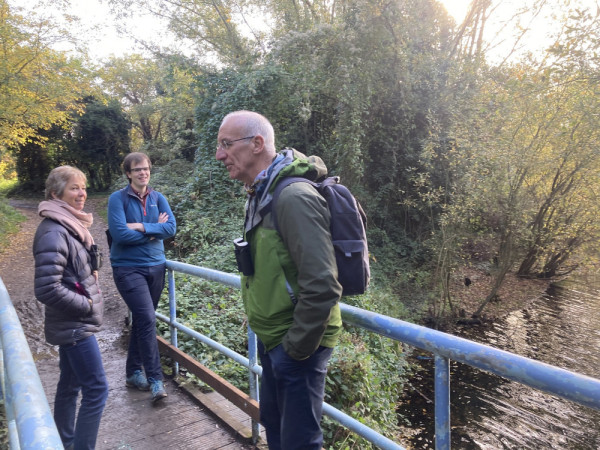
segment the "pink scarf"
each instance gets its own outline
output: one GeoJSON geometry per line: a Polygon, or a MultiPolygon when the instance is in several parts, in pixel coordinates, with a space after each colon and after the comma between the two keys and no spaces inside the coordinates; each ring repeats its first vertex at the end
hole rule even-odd
{"type": "Polygon", "coordinates": [[[93,222],[93,215],[82,211],[78,211],[62,200],[56,199],[42,201],[38,207],[38,214],[42,217],[47,217],[59,223],[77,236],[89,251],[94,242],[93,238],[88,230],[91,226],[93,222]]]}

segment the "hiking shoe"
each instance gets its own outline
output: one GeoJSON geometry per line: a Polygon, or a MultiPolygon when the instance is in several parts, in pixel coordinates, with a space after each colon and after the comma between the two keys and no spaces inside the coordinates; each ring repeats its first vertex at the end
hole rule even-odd
{"type": "Polygon", "coordinates": [[[140,370],[136,370],[132,376],[126,377],[126,387],[133,387],[138,389],[142,391],[146,391],[150,390],[150,385],[147,380],[145,374],[140,370]]]}
{"type": "Polygon", "coordinates": [[[149,378],[151,392],[152,394],[152,402],[155,402],[163,398],[167,397],[167,394],[164,388],[162,380],[155,380],[151,378],[149,378]]]}

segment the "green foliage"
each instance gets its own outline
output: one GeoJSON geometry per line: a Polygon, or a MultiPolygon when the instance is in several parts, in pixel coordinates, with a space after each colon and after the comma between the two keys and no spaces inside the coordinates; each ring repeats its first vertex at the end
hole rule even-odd
{"type": "Polygon", "coordinates": [[[69,57],[66,53],[53,50],[52,44],[72,37],[64,27],[40,17],[35,13],[25,15],[20,7],[12,7],[6,0],[0,0],[0,7],[0,85],[0,147],[17,149],[32,140],[44,140],[39,134],[40,130],[49,130],[52,126],[66,124],[74,111],[82,111],[79,101],[83,96],[82,91],[93,89],[89,70],[83,67],[81,60],[69,57]]]}
{"type": "MultiPolygon", "coordinates": [[[[176,274],[176,281],[177,317],[180,322],[243,355],[247,355],[247,327],[238,291],[216,283],[212,283],[193,277],[181,274],[176,274]]],[[[219,352],[211,349],[180,333],[178,340],[179,347],[195,359],[220,375],[239,388],[248,391],[248,375],[247,370],[219,352]]],[[[162,323],[158,326],[165,338],[169,337],[167,324],[162,323]]],[[[168,316],[168,302],[160,304],[168,316]]]]}
{"type": "Polygon", "coordinates": [[[132,129],[132,145],[147,153],[155,164],[164,164],[176,158],[183,158],[192,162],[197,145],[197,137],[194,129],[193,110],[194,106],[193,87],[193,80],[198,68],[190,59],[173,56],[155,59],[149,59],[135,54],[120,58],[111,58],[109,65],[100,71],[104,88],[116,98],[120,99],[123,108],[131,119],[132,129]]]}
{"type": "MultiPolygon", "coordinates": [[[[53,167],[52,154],[57,146],[54,144],[47,145],[37,140],[28,142],[21,146],[15,151],[16,155],[16,170],[19,181],[18,189],[36,192],[43,192],[46,178],[53,167]]],[[[38,136],[47,139],[58,139],[61,132],[59,127],[52,127],[48,130],[38,130],[38,136]]]]}
{"type": "Polygon", "coordinates": [[[11,237],[19,231],[19,224],[27,219],[23,215],[9,205],[7,201],[0,198],[0,249],[6,248],[6,246],[10,244],[11,237]]]}
{"type": "MultiPolygon", "coordinates": [[[[65,163],[71,164],[79,168],[88,175],[88,184],[92,189],[104,191],[110,186],[112,181],[120,171],[120,162],[130,150],[129,145],[129,133],[131,126],[119,103],[113,100],[105,104],[93,98],[87,98],[85,113],[77,119],[72,135],[67,142],[67,152],[61,155],[65,163]]],[[[54,164],[58,165],[58,161],[54,164]]]]}
{"type": "Polygon", "coordinates": [[[87,175],[88,185],[92,190],[103,191],[110,187],[113,179],[120,170],[120,162],[129,150],[129,135],[130,125],[117,102],[113,101],[106,104],[90,97],[85,100],[85,113],[71,118],[71,127],[69,131],[60,126],[53,126],[46,130],[42,129],[38,131],[38,140],[30,141],[16,149],[16,170],[21,190],[42,192],[48,174],[55,167],[66,164],[72,165],[82,170],[87,175]]]}
{"type": "MultiPolygon", "coordinates": [[[[403,375],[405,363],[403,351],[399,345],[388,339],[356,329],[349,328],[343,335],[330,360],[326,382],[326,401],[361,422],[394,440],[398,439],[398,419],[396,411],[396,403],[402,392],[404,381],[403,375]]],[[[343,427],[329,419],[324,419],[324,432],[326,448],[374,448],[371,444],[351,433],[343,427]]]]}
{"type": "MultiPolygon", "coordinates": [[[[215,159],[216,138],[221,121],[227,113],[242,109],[252,109],[268,115],[270,111],[284,112],[293,117],[294,111],[289,104],[287,77],[285,71],[278,67],[264,66],[256,70],[233,72],[228,70],[205,74],[197,79],[199,96],[195,122],[200,125],[197,134],[201,136],[195,162],[197,173],[194,195],[198,200],[203,213],[212,214],[219,212],[218,217],[226,211],[225,217],[242,214],[243,190],[238,181],[230,180],[222,164],[215,159]]],[[[284,140],[278,133],[281,124],[274,120],[277,140],[284,140]]]]}
{"type": "Polygon", "coordinates": [[[18,180],[15,178],[7,179],[0,176],[0,197],[1,197],[5,196],[7,192],[8,192],[17,184],[18,180]]]}

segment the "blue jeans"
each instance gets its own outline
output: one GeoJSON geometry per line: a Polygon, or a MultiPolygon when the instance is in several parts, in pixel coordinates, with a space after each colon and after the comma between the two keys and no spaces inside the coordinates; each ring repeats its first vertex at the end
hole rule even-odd
{"type": "Polygon", "coordinates": [[[263,344],[258,340],[258,349],[263,371],[260,388],[260,420],[266,431],[267,441],[270,450],[321,449],[323,441],[322,431],[320,426],[324,393],[327,365],[333,349],[321,346],[307,359],[300,361],[295,360],[288,355],[280,344],[266,354],[263,344]]]}
{"type": "Polygon", "coordinates": [[[155,313],[160,297],[165,285],[165,263],[148,267],[113,267],[113,278],[120,294],[132,313],[132,326],[126,364],[126,377],[131,376],[137,370],[145,369],[146,376],[155,380],[162,380],[163,378],[156,334],[156,320],[155,313]]]}
{"type": "Polygon", "coordinates": [[[108,395],[108,385],[97,341],[94,335],[78,341],[72,345],[59,345],[59,358],[60,375],[55,398],[54,417],[59,434],[65,447],[72,445],[75,450],[94,450],[102,414],[108,395]],[[78,414],[76,414],[78,394],[82,391],[82,399],[78,414]]]}

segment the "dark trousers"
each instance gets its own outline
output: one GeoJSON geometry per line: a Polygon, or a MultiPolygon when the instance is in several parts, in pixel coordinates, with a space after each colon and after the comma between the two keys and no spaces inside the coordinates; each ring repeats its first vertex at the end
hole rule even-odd
{"type": "Polygon", "coordinates": [[[323,441],[322,431],[320,426],[327,365],[333,349],[320,346],[315,353],[305,360],[298,361],[288,356],[281,344],[265,354],[263,345],[259,340],[258,349],[263,371],[260,388],[260,420],[266,431],[268,445],[270,450],[321,449],[323,441]]]}
{"type": "Polygon", "coordinates": [[[165,263],[156,266],[144,267],[113,267],[113,277],[117,288],[132,314],[132,326],[126,364],[126,376],[131,376],[135,371],[144,369],[147,377],[156,380],[163,380],[160,358],[156,336],[156,320],[155,313],[160,297],[165,285],[165,263]]]}
{"type": "Polygon", "coordinates": [[[92,335],[79,341],[72,345],[59,345],[59,358],[60,376],[55,397],[54,412],[54,418],[60,436],[65,448],[71,446],[76,450],[94,450],[102,414],[108,395],[108,386],[96,337],[92,335]],[[82,394],[81,403],[78,414],[76,413],[78,395],[81,390],[82,394]]]}

